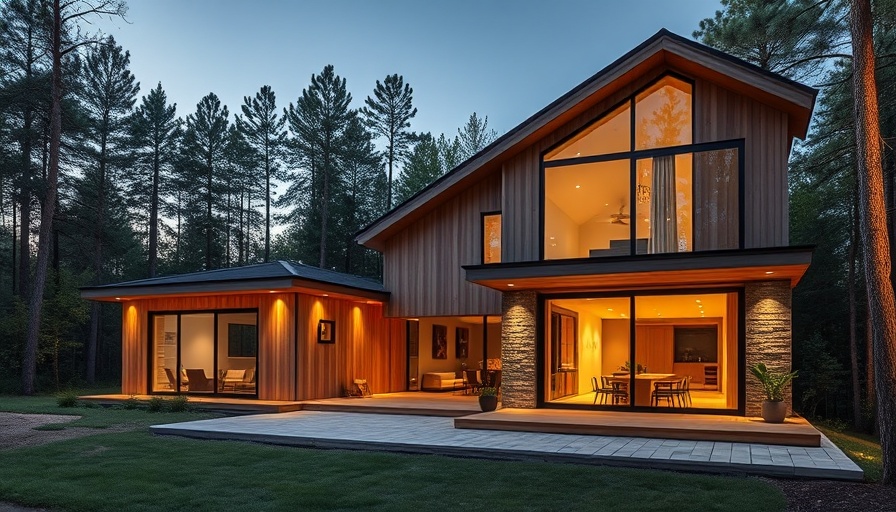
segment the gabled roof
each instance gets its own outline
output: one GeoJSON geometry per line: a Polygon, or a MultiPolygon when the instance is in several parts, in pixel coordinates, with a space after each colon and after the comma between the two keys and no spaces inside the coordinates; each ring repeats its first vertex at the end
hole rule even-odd
{"type": "Polygon", "coordinates": [[[358,243],[380,251],[384,250],[386,240],[407,225],[489,173],[500,169],[501,163],[571,119],[651,69],[664,64],[722,84],[726,87],[754,98],[787,113],[789,121],[789,137],[805,137],[818,90],[814,89],[707,46],[662,29],[653,36],[523,122],[413,196],[379,218],[358,233],[355,238],[358,243]]]}
{"type": "Polygon", "coordinates": [[[383,300],[388,297],[388,293],[380,282],[354,275],[328,270],[290,261],[277,261],[266,263],[130,281],[126,282],[80,288],[82,298],[101,300],[122,297],[132,298],[141,296],[160,295],[226,293],[276,290],[280,291],[309,290],[331,291],[345,295],[383,300]]]}

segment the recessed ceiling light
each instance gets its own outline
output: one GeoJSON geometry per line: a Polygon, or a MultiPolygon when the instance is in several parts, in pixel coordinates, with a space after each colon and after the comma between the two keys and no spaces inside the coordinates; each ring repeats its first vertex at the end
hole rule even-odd
{"type": "Polygon", "coordinates": [[[552,236],[548,238],[551,240],[555,240],[555,237],[552,236]]]}
{"type": "Polygon", "coordinates": [[[509,287],[513,287],[516,286],[512,283],[508,283],[507,286],[509,287]]]}
{"type": "Polygon", "coordinates": [[[607,203],[605,203],[605,207],[608,207],[610,205],[607,203]]]}
{"type": "Polygon", "coordinates": [[[626,314],[625,313],[621,313],[620,316],[622,317],[626,317],[626,314]]]}
{"type": "Polygon", "coordinates": [[[765,274],[767,275],[771,275],[775,273],[772,271],[766,271],[765,274]]]}
{"type": "Polygon", "coordinates": [[[579,153],[578,151],[576,154],[577,157],[581,155],[580,151],[579,153]]]}
{"type": "Polygon", "coordinates": [[[270,290],[269,293],[276,293],[276,291],[274,290],[270,290]]]}
{"type": "Polygon", "coordinates": [[[581,185],[576,185],[575,187],[576,189],[580,189],[581,187],[581,185]]]}
{"type": "Polygon", "coordinates": [[[119,297],[115,297],[115,300],[121,300],[121,298],[119,297]]]}
{"type": "Polygon", "coordinates": [[[614,311],[613,308],[607,308],[608,311],[614,311]]]}
{"type": "Polygon", "coordinates": [[[696,299],[695,302],[699,304],[699,303],[703,302],[699,299],[696,299]]]}
{"type": "Polygon", "coordinates": [[[327,297],[330,295],[326,294],[322,294],[323,297],[327,297]]]}

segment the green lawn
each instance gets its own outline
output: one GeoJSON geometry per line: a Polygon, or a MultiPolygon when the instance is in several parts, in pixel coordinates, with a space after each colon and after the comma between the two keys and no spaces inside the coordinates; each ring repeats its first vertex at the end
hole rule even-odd
{"type": "Polygon", "coordinates": [[[879,441],[872,436],[853,432],[832,430],[823,426],[814,425],[834,443],[864,471],[866,481],[879,482],[882,476],[882,453],[879,441]]]}
{"type": "Polygon", "coordinates": [[[127,432],[97,431],[96,435],[34,447],[0,451],[0,501],[68,510],[188,510],[192,512],[230,510],[458,510],[505,510],[726,511],[737,510],[762,511],[785,510],[785,500],[779,489],[757,479],[548,463],[494,461],[433,456],[279,447],[249,443],[194,440],[150,434],[144,425],[203,417],[192,413],[171,414],[101,409],[58,409],[50,399],[0,398],[0,410],[23,412],[74,412],[85,415],[82,426],[135,425],[135,430],[127,432]]]}

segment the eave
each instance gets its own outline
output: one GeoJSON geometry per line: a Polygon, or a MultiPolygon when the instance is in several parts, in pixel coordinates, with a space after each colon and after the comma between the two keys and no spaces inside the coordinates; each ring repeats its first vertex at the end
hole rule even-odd
{"type": "Polygon", "coordinates": [[[143,286],[91,287],[81,288],[81,297],[88,300],[114,302],[138,299],[190,296],[277,293],[300,293],[320,296],[325,295],[335,298],[358,301],[388,302],[389,293],[366,290],[306,279],[286,278],[271,278],[208,282],[197,282],[165,285],[143,286]]]}
{"type": "Polygon", "coordinates": [[[786,280],[795,287],[810,265],[813,248],[804,247],[791,247],[716,251],[602,258],[588,258],[464,266],[467,281],[500,291],[535,290],[544,293],[603,291],[626,289],[735,286],[758,281],[786,280]]]}

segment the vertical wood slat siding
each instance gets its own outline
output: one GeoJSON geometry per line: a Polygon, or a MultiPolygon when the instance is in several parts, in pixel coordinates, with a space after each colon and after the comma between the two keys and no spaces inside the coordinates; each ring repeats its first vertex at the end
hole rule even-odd
{"type": "Polygon", "coordinates": [[[787,139],[787,116],[783,112],[704,80],[697,80],[695,84],[695,118],[696,143],[745,138],[744,199],[744,248],[787,246],[789,242],[788,221],[787,161],[790,143],[787,139]]]}
{"type": "Polygon", "coordinates": [[[503,164],[502,171],[503,180],[502,187],[503,192],[502,207],[504,214],[502,220],[502,261],[511,262],[535,261],[539,259],[542,241],[540,237],[541,213],[541,153],[575,131],[587,125],[631,95],[657,78],[667,70],[663,68],[657,68],[647,73],[627,86],[614,93],[577,116],[513,157],[503,164]]]}
{"type": "Polygon", "coordinates": [[[391,293],[386,315],[393,317],[404,317],[500,314],[500,294],[496,291],[466,282],[462,266],[481,263],[482,240],[481,225],[481,212],[501,210],[501,175],[495,173],[470,187],[387,241],[384,256],[384,285],[391,293]]]}
{"type": "Polygon", "coordinates": [[[404,321],[382,317],[382,305],[364,303],[299,294],[299,311],[298,348],[295,336],[295,294],[291,293],[156,298],[129,301],[123,304],[122,359],[122,394],[147,394],[147,370],[149,362],[148,312],[217,310],[226,309],[258,309],[258,398],[269,400],[290,400],[341,396],[343,388],[350,386],[354,378],[367,378],[372,391],[378,393],[405,390],[406,348],[404,321]],[[321,318],[336,320],[336,344],[317,344],[317,324],[321,318]],[[298,350],[298,376],[296,370],[296,350],[298,350]],[[322,304],[312,308],[316,300],[322,304]]]}
{"type": "Polygon", "coordinates": [[[382,318],[383,306],[378,304],[365,304],[314,296],[300,295],[299,302],[299,396],[300,400],[343,396],[345,390],[351,389],[355,379],[366,379],[372,392],[379,393],[405,390],[406,350],[404,320],[382,318]],[[336,321],[335,344],[317,343],[317,326],[320,319],[336,321]],[[303,324],[301,319],[308,319],[303,324]]]}

